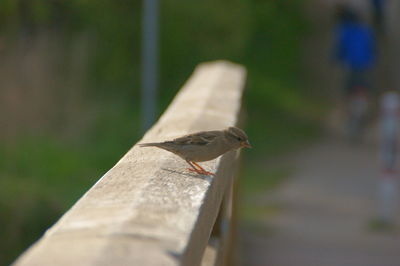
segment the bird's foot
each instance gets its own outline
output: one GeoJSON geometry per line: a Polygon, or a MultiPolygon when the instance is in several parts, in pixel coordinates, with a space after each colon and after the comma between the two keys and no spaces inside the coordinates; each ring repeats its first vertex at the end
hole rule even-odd
{"type": "Polygon", "coordinates": [[[198,173],[198,174],[211,176],[215,176],[215,174],[202,169],[198,169],[188,168],[189,171],[198,173]]]}

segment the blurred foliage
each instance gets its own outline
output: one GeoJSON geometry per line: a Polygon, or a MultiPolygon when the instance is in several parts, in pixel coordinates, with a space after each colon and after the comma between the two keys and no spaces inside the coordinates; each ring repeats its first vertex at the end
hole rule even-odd
{"type": "MultiPolygon", "coordinates": [[[[12,140],[3,140],[0,145],[0,264],[10,263],[18,254],[36,239],[107,170],[117,161],[140,136],[139,128],[139,88],[141,1],[82,0],[78,1],[54,0],[1,0],[0,5],[0,41],[11,47],[22,38],[30,40],[44,32],[51,32],[53,37],[65,44],[65,54],[70,54],[75,40],[83,35],[88,39],[87,67],[82,84],[70,86],[81,89],[83,108],[71,107],[81,113],[69,119],[60,119],[56,130],[29,130],[16,134],[12,140]]],[[[267,158],[315,136],[317,132],[319,115],[322,109],[309,89],[302,87],[302,54],[301,39],[306,35],[309,28],[302,12],[304,1],[296,0],[279,1],[273,0],[189,1],[165,0],[160,2],[160,63],[159,114],[163,111],[199,62],[220,59],[226,59],[246,65],[248,72],[248,86],[245,97],[246,125],[254,149],[246,152],[244,175],[249,176],[246,193],[253,193],[252,188],[268,187],[278,183],[278,179],[285,176],[281,171],[277,174],[260,167],[267,158]]],[[[66,56],[61,54],[58,64],[62,64],[66,56]]],[[[60,85],[52,89],[61,91],[65,88],[60,85]]]]}
{"type": "Polygon", "coordinates": [[[265,164],[265,157],[264,160],[264,165],[248,162],[247,161],[244,178],[239,179],[240,196],[242,196],[238,204],[239,209],[238,211],[241,222],[247,226],[253,227],[256,224],[261,223],[265,224],[265,218],[277,214],[281,209],[281,205],[268,202],[262,200],[264,195],[273,189],[274,189],[280,185],[288,179],[293,169],[288,169],[287,166],[274,166],[265,164]]]}

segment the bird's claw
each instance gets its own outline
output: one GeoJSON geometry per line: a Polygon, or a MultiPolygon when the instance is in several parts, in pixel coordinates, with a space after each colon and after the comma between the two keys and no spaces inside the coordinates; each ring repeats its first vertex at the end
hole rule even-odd
{"type": "Polygon", "coordinates": [[[188,168],[189,171],[198,173],[199,174],[210,176],[215,176],[215,174],[214,173],[199,169],[188,168]]]}

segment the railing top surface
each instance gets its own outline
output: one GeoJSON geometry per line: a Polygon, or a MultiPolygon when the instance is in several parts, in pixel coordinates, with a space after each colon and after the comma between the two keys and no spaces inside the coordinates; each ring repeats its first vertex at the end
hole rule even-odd
{"type": "MultiPolygon", "coordinates": [[[[218,172],[215,177],[200,176],[186,171],[187,165],[182,159],[168,152],[154,148],[141,148],[136,145],[111,169],[52,227],[46,232],[44,236],[29,249],[16,261],[15,265],[75,265],[196,265],[200,259],[204,249],[218,210],[224,190],[230,181],[237,152],[230,152],[217,159],[202,164],[209,170],[218,172]]],[[[203,130],[221,129],[237,124],[245,78],[244,67],[224,61],[200,64],[156,124],[146,133],[140,142],[149,142],[166,140],[182,135],[203,130]]]]}

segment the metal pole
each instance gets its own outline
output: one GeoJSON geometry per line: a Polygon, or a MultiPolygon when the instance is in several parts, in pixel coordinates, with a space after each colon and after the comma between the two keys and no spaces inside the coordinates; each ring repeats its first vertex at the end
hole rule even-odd
{"type": "Polygon", "coordinates": [[[142,56],[141,60],[142,66],[141,72],[142,90],[141,108],[142,116],[142,130],[145,131],[151,127],[154,122],[156,113],[156,93],[158,82],[158,15],[158,0],[143,0],[142,32],[142,56]]]}

